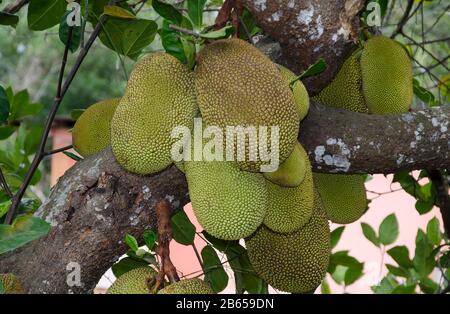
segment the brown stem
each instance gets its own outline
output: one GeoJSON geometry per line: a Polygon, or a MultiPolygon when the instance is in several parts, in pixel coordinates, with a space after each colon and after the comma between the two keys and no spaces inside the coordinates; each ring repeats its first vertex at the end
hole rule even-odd
{"type": "Polygon", "coordinates": [[[12,14],[16,13],[24,6],[29,3],[29,0],[18,0],[8,5],[4,8],[3,13],[12,14]]]}
{"type": "Polygon", "coordinates": [[[13,198],[13,194],[12,191],[11,191],[2,171],[0,167],[0,185],[3,186],[4,189],[7,194],[10,198],[13,198]]]}
{"type": "Polygon", "coordinates": [[[445,233],[446,233],[447,237],[450,237],[450,204],[449,187],[448,183],[446,179],[442,174],[440,170],[428,170],[428,174],[430,179],[433,183],[437,195],[437,199],[439,206],[443,221],[445,233]]]}
{"type": "Polygon", "coordinates": [[[391,38],[393,38],[402,32],[404,26],[408,21],[411,16],[410,17],[410,13],[414,4],[414,0],[408,0],[407,6],[405,10],[404,14],[402,18],[397,26],[396,30],[392,33],[391,38]]]}
{"type": "Polygon", "coordinates": [[[156,254],[160,257],[161,261],[161,268],[159,273],[156,278],[156,284],[154,289],[157,290],[164,286],[166,275],[171,283],[176,282],[180,280],[177,271],[170,258],[170,243],[172,239],[172,228],[170,220],[172,210],[170,205],[167,200],[160,200],[156,205],[156,214],[158,225],[157,224],[158,240],[158,244],[155,250],[156,254]]]}
{"type": "Polygon", "coordinates": [[[70,145],[63,147],[47,152],[45,152],[44,156],[49,156],[55,154],[66,151],[73,148],[73,145],[70,145]]]}

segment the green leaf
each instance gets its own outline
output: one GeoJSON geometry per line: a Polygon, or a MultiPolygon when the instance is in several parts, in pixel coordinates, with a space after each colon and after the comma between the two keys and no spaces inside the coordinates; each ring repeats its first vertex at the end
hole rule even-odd
{"type": "Polygon", "coordinates": [[[65,151],[62,153],[64,154],[70,158],[78,162],[79,161],[83,160],[84,159],[78,156],[73,153],[65,151]]]}
{"type": "Polygon", "coordinates": [[[398,227],[398,222],[396,217],[395,214],[390,214],[384,219],[379,227],[379,239],[382,244],[387,245],[392,244],[398,237],[399,232],[398,227]]]}
{"type": "Polygon", "coordinates": [[[420,215],[426,214],[427,213],[431,211],[434,205],[434,199],[424,200],[418,199],[415,204],[415,208],[420,215]]]}
{"type": "Polygon", "coordinates": [[[5,288],[2,282],[0,282],[0,294],[5,294],[6,292],[5,288]]]}
{"type": "Polygon", "coordinates": [[[16,127],[12,126],[0,126],[0,140],[3,140],[8,138],[16,131],[16,127]]]}
{"type": "Polygon", "coordinates": [[[104,45],[120,54],[128,57],[134,60],[140,55],[143,49],[153,42],[158,29],[157,24],[151,20],[139,19],[129,20],[131,19],[109,18],[105,24],[102,31],[99,36],[104,45]]]}
{"type": "Polygon", "coordinates": [[[339,241],[345,228],[345,226],[340,226],[331,232],[330,236],[331,242],[331,247],[334,248],[335,248],[339,241]]]}
{"type": "Polygon", "coordinates": [[[150,230],[145,230],[143,234],[143,238],[145,243],[149,250],[153,250],[154,248],[157,237],[156,233],[154,231],[150,230]]]}
{"type": "Polygon", "coordinates": [[[177,25],[181,25],[183,18],[182,14],[175,8],[171,5],[162,2],[157,0],[152,0],[152,5],[155,11],[161,16],[172,23],[177,25]]]}
{"type": "Polygon", "coordinates": [[[415,291],[416,286],[415,284],[413,285],[409,285],[405,286],[401,285],[396,287],[392,290],[391,294],[413,294],[415,291]]]}
{"type": "Polygon", "coordinates": [[[10,108],[10,104],[4,88],[0,85],[0,124],[5,122],[8,120],[10,108]]]}
{"type": "Polygon", "coordinates": [[[323,72],[327,67],[327,65],[324,59],[320,58],[320,59],[310,66],[300,75],[297,78],[290,82],[291,87],[296,81],[304,79],[308,77],[314,76],[319,74],[323,72]]]}
{"type": "Polygon", "coordinates": [[[186,55],[187,63],[187,67],[192,70],[195,64],[196,48],[195,43],[185,38],[186,37],[181,37],[180,39],[183,46],[184,52],[185,57],[186,55]]]}
{"type": "Polygon", "coordinates": [[[234,32],[234,27],[230,25],[229,25],[217,30],[206,33],[199,33],[200,37],[208,39],[219,39],[229,37],[230,34],[234,32]]]}
{"type": "Polygon", "coordinates": [[[0,25],[4,25],[13,27],[15,29],[19,21],[19,17],[17,15],[9,14],[4,12],[0,12],[0,25]]]}
{"type": "Polygon", "coordinates": [[[434,217],[428,222],[427,227],[427,234],[428,238],[431,242],[432,243],[437,246],[441,243],[442,239],[442,237],[440,229],[440,224],[439,220],[435,217],[434,217]]]}
{"type": "Polygon", "coordinates": [[[361,223],[361,225],[362,231],[365,237],[377,247],[381,246],[380,245],[380,242],[377,236],[375,231],[369,224],[365,223],[361,223]]]}
{"type": "Polygon", "coordinates": [[[134,259],[129,257],[126,257],[122,259],[117,263],[112,266],[112,271],[113,273],[117,278],[129,271],[138,268],[148,266],[148,263],[147,263],[143,261],[134,259]]]}
{"type": "Polygon", "coordinates": [[[345,285],[349,285],[353,283],[357,280],[362,277],[363,273],[364,264],[360,262],[353,257],[348,255],[348,251],[340,251],[335,253],[330,256],[330,263],[328,271],[331,273],[336,282],[341,283],[345,283],[345,285]]]}
{"type": "Polygon", "coordinates": [[[108,5],[104,7],[104,14],[109,16],[114,17],[126,19],[136,19],[136,17],[134,14],[127,10],[118,6],[108,5]]]}
{"type": "Polygon", "coordinates": [[[136,252],[139,248],[138,242],[137,241],[135,237],[129,234],[126,234],[125,237],[125,242],[132,251],[136,252]]]}
{"type": "Polygon", "coordinates": [[[25,215],[16,218],[12,225],[0,224],[0,254],[13,250],[22,246],[47,234],[50,229],[50,225],[46,222],[40,218],[29,215],[25,215]]]}
{"type": "Polygon", "coordinates": [[[164,19],[162,26],[158,31],[161,39],[161,42],[166,52],[170,54],[175,57],[182,62],[185,62],[186,58],[183,45],[180,38],[181,36],[175,31],[169,28],[170,21],[164,19]]]}
{"type": "Polygon", "coordinates": [[[75,121],[78,120],[79,117],[84,113],[85,109],[75,109],[71,111],[70,116],[71,114],[71,119],[75,121]]]}
{"type": "Polygon", "coordinates": [[[185,245],[189,245],[193,244],[195,236],[196,230],[194,225],[190,221],[186,214],[183,210],[179,210],[176,214],[173,215],[171,220],[172,224],[173,232],[173,238],[179,243],[185,245]]]}
{"type": "Polygon", "coordinates": [[[416,244],[415,255],[413,259],[413,264],[415,269],[422,278],[428,276],[432,272],[435,267],[435,263],[434,258],[431,254],[433,250],[433,247],[428,238],[426,234],[420,229],[419,229],[416,236],[416,244]]]}
{"type": "Polygon", "coordinates": [[[412,267],[412,261],[410,260],[408,247],[404,246],[395,246],[387,251],[387,252],[394,260],[398,265],[404,267],[404,268],[408,268],[412,267]]]}
{"type": "Polygon", "coordinates": [[[0,218],[1,218],[7,213],[9,208],[11,204],[11,200],[6,200],[8,201],[1,202],[0,205],[0,218]]]}
{"type": "Polygon", "coordinates": [[[328,282],[325,278],[322,282],[321,287],[321,294],[331,294],[331,290],[328,282]]]}
{"type": "Polygon", "coordinates": [[[435,282],[429,278],[425,277],[420,280],[419,285],[420,289],[426,294],[434,294],[439,291],[439,285],[435,282]]]}
{"type": "Polygon", "coordinates": [[[397,267],[393,265],[389,264],[385,264],[386,268],[390,271],[389,272],[396,276],[401,277],[408,278],[410,275],[408,271],[401,267],[397,267]]]}
{"type": "Polygon", "coordinates": [[[420,187],[417,183],[414,178],[408,171],[404,170],[403,170],[394,174],[393,182],[398,182],[407,193],[416,198],[417,198],[417,194],[420,187]]]}
{"type": "MultiPolygon", "coordinates": [[[[245,252],[238,257],[237,259],[239,263],[240,269],[234,268],[233,270],[235,274],[240,272],[242,277],[243,287],[244,290],[251,294],[268,294],[268,284],[261,278],[255,272],[253,267],[250,262],[248,255],[244,248],[243,248],[245,252]]],[[[227,254],[228,260],[230,260],[230,256],[227,254]]]]}
{"type": "MultiPolygon", "coordinates": [[[[70,28],[67,23],[68,17],[68,15],[72,13],[71,11],[67,11],[62,17],[60,22],[59,31],[59,38],[61,42],[65,45],[67,45],[69,37],[69,30],[70,28]]],[[[76,51],[79,47],[80,46],[82,29],[80,24],[80,26],[73,26],[72,28],[72,32],[69,49],[72,53],[76,51]]]]}
{"type": "Polygon", "coordinates": [[[422,87],[417,79],[413,79],[413,91],[416,96],[425,103],[431,106],[435,106],[436,102],[434,95],[429,91],[422,87]]]}
{"type": "Polygon", "coordinates": [[[228,283],[228,276],[224,269],[222,264],[216,252],[213,247],[208,245],[203,248],[201,252],[202,259],[204,264],[205,279],[210,285],[214,292],[218,293],[222,291],[227,287],[228,283]]]}
{"type": "Polygon", "coordinates": [[[41,31],[49,28],[53,26],[58,24],[62,15],[66,12],[67,2],[64,0],[31,0],[28,9],[28,27],[32,30],[41,31]]]}
{"type": "Polygon", "coordinates": [[[439,265],[444,268],[450,268],[450,251],[446,251],[448,252],[443,253],[439,260],[439,265]]]}
{"type": "Polygon", "coordinates": [[[187,5],[188,11],[188,15],[194,25],[200,28],[202,26],[203,22],[203,10],[205,6],[206,2],[206,0],[188,0],[187,5]]]}

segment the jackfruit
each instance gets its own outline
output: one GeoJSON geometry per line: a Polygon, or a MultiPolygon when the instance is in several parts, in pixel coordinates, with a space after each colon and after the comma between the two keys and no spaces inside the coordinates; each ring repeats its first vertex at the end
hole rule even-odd
{"type": "Polygon", "coordinates": [[[400,44],[389,38],[381,36],[377,36],[370,39],[365,43],[361,58],[361,67],[363,92],[367,106],[370,112],[376,114],[391,114],[407,112],[409,109],[413,98],[412,69],[410,59],[406,51],[400,44]]]}
{"type": "Polygon", "coordinates": [[[243,171],[233,162],[219,161],[190,161],[184,162],[190,197],[194,213],[200,224],[207,232],[217,238],[225,240],[237,240],[253,233],[263,221],[267,206],[267,192],[264,178],[262,174],[243,171]]]}
{"type": "Polygon", "coordinates": [[[365,212],[367,208],[367,203],[366,192],[364,184],[364,177],[360,175],[326,174],[320,173],[314,173],[313,178],[315,186],[321,197],[325,211],[329,220],[335,223],[344,224],[349,224],[359,219],[365,212]]]}
{"type": "Polygon", "coordinates": [[[268,180],[275,184],[286,187],[295,187],[300,185],[303,181],[306,173],[310,167],[310,163],[306,152],[299,142],[297,142],[292,153],[284,162],[280,164],[278,169],[273,172],[267,172],[263,173],[264,177],[268,180]]]}
{"type": "Polygon", "coordinates": [[[6,294],[24,294],[25,292],[20,281],[18,280],[16,276],[11,273],[6,273],[8,274],[0,274],[0,282],[3,286],[4,292],[6,294]]]}
{"type": "Polygon", "coordinates": [[[329,261],[330,251],[330,231],[328,223],[317,193],[315,193],[314,206],[313,213],[309,222],[296,232],[285,234],[273,232],[268,228],[263,225],[250,237],[245,241],[250,261],[258,275],[274,288],[284,291],[294,293],[302,293],[310,291],[317,288],[320,284],[326,273],[329,261]]]}
{"type": "MultiPolygon", "coordinates": [[[[258,138],[262,139],[260,127],[267,127],[267,138],[270,139],[274,135],[270,127],[279,127],[279,158],[281,163],[291,154],[297,139],[300,121],[292,93],[275,65],[255,47],[240,39],[227,39],[216,41],[208,45],[199,53],[197,65],[195,72],[195,83],[198,101],[202,116],[208,125],[216,126],[224,130],[228,127],[254,128],[259,134],[258,138]]],[[[246,160],[237,160],[238,165],[244,170],[255,172],[261,171],[261,166],[267,163],[259,156],[250,158],[249,152],[258,152],[258,144],[256,139],[248,139],[245,148],[238,144],[234,152],[246,153],[246,160]]]]}
{"type": "Polygon", "coordinates": [[[196,102],[193,75],[188,68],[174,57],[165,53],[155,53],[144,58],[137,64],[131,75],[124,95],[113,117],[111,131],[111,141],[113,152],[118,162],[128,171],[139,174],[150,174],[158,172],[166,168],[172,163],[171,152],[171,146],[177,139],[171,139],[171,132],[176,127],[187,127],[192,130],[193,120],[198,110],[196,102]]]}
{"type": "Polygon", "coordinates": [[[310,103],[309,100],[309,96],[307,91],[303,83],[299,79],[294,83],[292,87],[290,85],[291,82],[297,78],[296,74],[284,66],[278,65],[278,67],[283,78],[290,87],[292,91],[297,109],[301,121],[306,117],[309,110],[310,103]]]}
{"type": "Polygon", "coordinates": [[[107,291],[108,294],[152,294],[152,289],[153,283],[157,273],[153,268],[149,267],[141,267],[132,270],[125,273],[116,280],[107,291]]]}
{"type": "Polygon", "coordinates": [[[110,145],[111,121],[115,111],[121,98],[112,99],[101,101],[90,106],[77,120],[74,126],[72,133],[73,147],[81,156],[86,157],[96,154],[110,145]]]}
{"type": "Polygon", "coordinates": [[[158,294],[214,294],[214,292],[208,284],[202,280],[198,278],[193,278],[191,279],[187,279],[183,280],[173,283],[159,291],[158,294]]]}
{"type": "Polygon", "coordinates": [[[358,50],[346,60],[332,82],[319,93],[314,99],[322,104],[333,107],[340,108],[356,112],[367,113],[368,109],[366,105],[362,91],[362,79],[360,66],[358,57],[358,50]]]}
{"type": "Polygon", "coordinates": [[[314,203],[314,190],[311,166],[304,149],[302,153],[303,154],[302,158],[306,158],[305,178],[299,186],[295,187],[282,187],[269,181],[266,181],[268,192],[268,206],[266,216],[263,223],[273,231],[281,233],[289,233],[297,230],[308,222],[312,214],[314,203]]]}

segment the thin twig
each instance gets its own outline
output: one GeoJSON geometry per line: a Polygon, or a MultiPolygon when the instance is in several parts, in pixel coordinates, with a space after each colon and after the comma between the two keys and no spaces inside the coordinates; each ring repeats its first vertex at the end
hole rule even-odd
{"type": "Polygon", "coordinates": [[[171,29],[178,31],[182,33],[196,37],[200,37],[200,34],[196,32],[179,26],[172,24],[170,24],[169,27],[171,29]]]}
{"type": "Polygon", "coordinates": [[[201,257],[195,244],[194,242],[192,245],[192,247],[193,249],[200,265],[202,269],[204,269],[204,265],[202,261],[201,257]]]}
{"type": "Polygon", "coordinates": [[[443,221],[445,233],[446,233],[447,237],[450,237],[450,203],[449,186],[447,181],[442,174],[440,170],[428,170],[429,177],[432,182],[436,192],[438,204],[439,206],[443,221]]]}
{"type": "Polygon", "coordinates": [[[60,148],[47,152],[44,153],[45,156],[48,156],[56,154],[62,152],[66,151],[73,148],[73,145],[70,145],[60,148]]]}
{"type": "MultiPolygon", "coordinates": [[[[55,117],[62,100],[71,84],[89,50],[102,29],[102,25],[106,21],[107,16],[103,15],[88,40],[84,48],[80,52],[76,61],[68,75],[68,76],[64,84],[61,88],[58,87],[56,96],[45,125],[38,148],[30,167],[27,172],[23,181],[17,192],[14,196],[12,202],[5,219],[5,224],[11,224],[17,209],[31,181],[33,176],[44,156],[46,143],[55,117]]],[[[67,51],[70,46],[71,37],[69,36],[64,55],[67,56],[67,51]]],[[[64,64],[66,61],[62,60],[64,64]]],[[[110,1],[111,4],[114,1],[110,1]]]]}
{"type": "Polygon", "coordinates": [[[8,196],[12,199],[14,195],[10,189],[5,177],[0,167],[0,182],[8,196]]]}
{"type": "Polygon", "coordinates": [[[395,37],[402,32],[404,25],[407,23],[411,16],[410,15],[411,10],[414,4],[414,0],[408,0],[408,3],[402,18],[398,24],[396,30],[392,33],[391,38],[393,38],[395,37]]]}

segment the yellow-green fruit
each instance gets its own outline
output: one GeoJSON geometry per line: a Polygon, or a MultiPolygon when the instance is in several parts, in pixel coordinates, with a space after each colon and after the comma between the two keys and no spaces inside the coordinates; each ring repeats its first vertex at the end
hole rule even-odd
{"type": "MultiPolygon", "coordinates": [[[[221,127],[224,131],[228,127],[240,126],[244,128],[252,127],[260,133],[259,127],[267,127],[268,139],[272,136],[271,127],[279,127],[279,158],[281,163],[291,154],[297,139],[300,121],[292,93],[282,77],[276,65],[272,62],[256,48],[241,39],[227,39],[217,41],[208,45],[200,52],[195,73],[195,83],[200,110],[203,118],[208,125],[221,127]]],[[[246,147],[238,146],[236,151],[245,152],[247,156],[244,161],[238,161],[239,166],[245,170],[256,172],[261,171],[261,165],[270,164],[258,156],[257,161],[251,161],[248,154],[252,149],[257,151],[259,143],[253,139],[248,141],[246,147]]]]}
{"type": "Polygon", "coordinates": [[[104,100],[90,106],[77,120],[74,126],[72,133],[73,147],[78,153],[84,157],[96,154],[110,145],[111,121],[115,111],[121,98],[113,98],[115,99],[104,100]]]}
{"type": "Polygon", "coordinates": [[[297,78],[296,74],[284,66],[278,65],[281,74],[283,78],[288,84],[292,91],[297,108],[300,120],[303,120],[306,116],[309,110],[310,103],[309,100],[309,96],[307,91],[304,85],[301,80],[297,80],[291,88],[290,84],[293,80],[297,78]]]}
{"type": "Polygon", "coordinates": [[[284,291],[295,293],[302,293],[310,291],[317,288],[320,284],[326,273],[329,261],[330,251],[330,232],[328,222],[324,213],[318,197],[316,193],[313,213],[309,222],[299,230],[293,233],[284,234],[273,232],[268,227],[263,226],[253,235],[246,240],[246,245],[250,261],[258,275],[274,288],[284,291]]]}
{"type": "Polygon", "coordinates": [[[358,52],[356,52],[346,60],[332,82],[319,93],[314,99],[323,104],[328,106],[345,109],[356,112],[367,113],[368,111],[362,92],[362,79],[360,66],[358,56],[357,58],[358,52]]]}
{"type": "Polygon", "coordinates": [[[315,186],[321,197],[325,211],[329,220],[335,223],[344,224],[349,224],[359,219],[365,212],[367,208],[367,203],[366,192],[364,184],[364,177],[360,175],[325,174],[321,173],[314,173],[313,178],[315,186]]]}
{"type": "Polygon", "coordinates": [[[217,238],[225,240],[236,240],[250,235],[260,226],[266,213],[267,203],[267,192],[264,178],[261,174],[242,171],[234,162],[216,161],[192,161],[184,163],[188,185],[194,213],[202,227],[210,234],[217,238]]]}
{"type": "Polygon", "coordinates": [[[20,282],[13,274],[9,273],[7,274],[0,274],[0,282],[3,286],[4,292],[6,294],[23,294],[25,293],[21,283],[20,282]]]}
{"type": "Polygon", "coordinates": [[[111,131],[111,141],[113,152],[118,162],[128,171],[140,174],[150,174],[158,172],[172,164],[171,151],[172,144],[178,140],[171,138],[171,132],[176,127],[186,127],[193,129],[193,120],[197,111],[193,75],[188,68],[174,57],[165,53],[156,53],[146,57],[137,64],[131,75],[124,95],[113,117],[111,131]]]}
{"type": "Polygon", "coordinates": [[[273,231],[281,233],[289,233],[297,230],[306,224],[309,220],[311,216],[314,204],[314,190],[311,165],[307,159],[305,179],[298,187],[284,187],[274,184],[269,181],[266,181],[268,192],[268,206],[266,216],[263,223],[273,231]]]}
{"type": "Polygon", "coordinates": [[[267,172],[263,173],[264,177],[268,180],[275,184],[286,187],[295,187],[300,185],[303,181],[306,173],[310,167],[310,163],[306,152],[299,142],[297,142],[292,153],[284,162],[280,164],[277,170],[273,172],[267,172]]]}
{"type": "Polygon", "coordinates": [[[412,67],[409,56],[403,47],[392,39],[382,36],[378,36],[370,39],[365,43],[360,62],[363,82],[363,91],[367,106],[370,112],[376,114],[391,114],[407,112],[409,109],[413,98],[412,71],[412,67]]]}
{"type": "Polygon", "coordinates": [[[197,278],[189,279],[179,281],[168,286],[160,290],[157,294],[214,294],[214,292],[208,284],[202,280],[197,278]]]}
{"type": "Polygon", "coordinates": [[[109,294],[152,294],[152,287],[154,279],[157,274],[155,270],[150,267],[140,267],[127,272],[120,276],[110,287],[107,292],[109,294]]]}
{"type": "Polygon", "coordinates": [[[178,161],[180,162],[174,162],[175,165],[177,169],[181,171],[182,173],[186,173],[185,172],[184,162],[182,161],[178,161]]]}

